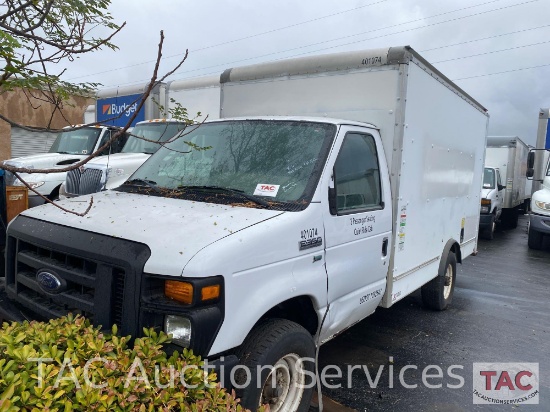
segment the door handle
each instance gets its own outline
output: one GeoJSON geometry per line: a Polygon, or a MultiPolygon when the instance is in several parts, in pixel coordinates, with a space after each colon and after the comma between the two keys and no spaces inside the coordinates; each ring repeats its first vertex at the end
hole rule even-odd
{"type": "Polygon", "coordinates": [[[382,248],[382,257],[386,257],[387,255],[388,243],[388,239],[387,237],[383,239],[382,248]]]}

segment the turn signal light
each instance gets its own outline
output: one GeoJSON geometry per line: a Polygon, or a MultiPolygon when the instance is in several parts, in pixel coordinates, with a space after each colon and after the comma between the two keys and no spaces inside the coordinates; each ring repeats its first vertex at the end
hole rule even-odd
{"type": "Polygon", "coordinates": [[[185,304],[192,304],[193,300],[193,285],[189,283],[185,282],[166,280],[165,283],[165,296],[172,299],[185,304]]]}
{"type": "Polygon", "coordinates": [[[491,205],[491,200],[489,199],[481,199],[481,205],[491,205]]]}
{"type": "Polygon", "coordinates": [[[201,301],[204,301],[211,300],[219,298],[220,294],[220,286],[218,285],[210,285],[212,286],[207,286],[202,288],[201,293],[201,301]]]}

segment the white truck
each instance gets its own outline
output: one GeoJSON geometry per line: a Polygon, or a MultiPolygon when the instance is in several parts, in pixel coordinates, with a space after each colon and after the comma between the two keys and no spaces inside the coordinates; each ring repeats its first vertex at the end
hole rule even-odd
{"type": "MultiPolygon", "coordinates": [[[[95,126],[75,125],[60,132],[51,147],[48,153],[34,155],[10,159],[3,162],[12,166],[33,169],[62,169],[85,158],[98,149],[111,139],[112,135],[120,130],[118,127],[99,125],[95,126]]],[[[21,173],[20,176],[37,192],[51,200],[58,199],[60,186],[65,181],[66,171],[57,173],[21,173]]],[[[118,139],[105,151],[101,155],[113,154],[121,151],[126,141],[127,134],[118,139]]],[[[29,207],[45,204],[45,200],[31,191],[29,191],[29,207]]],[[[12,174],[6,172],[6,185],[23,186],[23,183],[12,174]]]]}
{"type": "Polygon", "coordinates": [[[499,219],[504,227],[512,229],[517,227],[520,210],[523,210],[526,199],[530,199],[525,190],[527,181],[526,173],[527,169],[527,159],[530,148],[518,136],[488,136],[485,163],[481,201],[480,232],[486,239],[493,239],[496,223],[499,219]]]}
{"type": "Polygon", "coordinates": [[[539,250],[543,248],[544,236],[550,236],[550,126],[549,122],[550,114],[550,109],[546,108],[540,110],[539,115],[536,150],[530,152],[528,164],[528,177],[533,177],[533,191],[531,199],[528,238],[528,246],[532,249],[539,250]]]}
{"type": "MultiPolygon", "coordinates": [[[[456,279],[456,264],[476,251],[481,187],[488,115],[484,108],[409,47],[396,47],[293,59],[226,70],[221,77],[221,119],[206,123],[185,137],[200,149],[190,153],[182,138],[158,150],[119,189],[98,193],[87,218],[68,214],[50,205],[30,210],[18,216],[9,226],[5,286],[7,297],[0,300],[0,311],[10,319],[60,316],[71,311],[84,314],[103,326],[118,323],[122,334],[138,335],[143,327],[157,327],[173,335],[173,344],[189,348],[231,371],[243,405],[255,410],[261,402],[270,404],[272,411],[308,411],[313,389],[308,379],[313,371],[316,345],[329,341],[382,306],[387,309],[420,287],[426,307],[443,311],[451,302],[456,279]]],[[[79,206],[68,199],[63,207],[79,206]]]]}
{"type": "MultiPolygon", "coordinates": [[[[110,156],[93,159],[83,167],[69,172],[66,177],[66,182],[60,187],[60,196],[65,197],[73,197],[98,192],[103,190],[116,188],[126,181],[149,157],[161,147],[157,142],[164,142],[181,133],[186,129],[187,124],[184,120],[162,119],[152,119],[138,122],[131,131],[129,139],[121,152],[110,156]]],[[[220,87],[219,76],[208,76],[199,78],[169,82],[164,89],[165,101],[163,107],[168,108],[167,113],[179,107],[186,109],[190,119],[197,123],[206,118],[211,119],[219,119],[220,109],[220,87]],[[202,113],[199,118],[195,118],[198,112],[202,113]]]]}

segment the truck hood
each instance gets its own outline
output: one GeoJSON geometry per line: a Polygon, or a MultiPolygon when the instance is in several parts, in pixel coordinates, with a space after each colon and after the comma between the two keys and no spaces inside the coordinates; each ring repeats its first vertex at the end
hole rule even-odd
{"type": "Polygon", "coordinates": [[[57,167],[61,168],[85,158],[85,155],[78,155],[54,153],[46,153],[42,154],[33,155],[5,160],[9,164],[18,167],[31,167],[37,169],[55,168],[57,167]]]}
{"type": "MultiPolygon", "coordinates": [[[[173,276],[180,276],[185,266],[194,255],[207,246],[246,228],[279,215],[285,212],[166,198],[112,191],[106,191],[93,195],[93,206],[87,215],[83,217],[68,213],[49,204],[26,210],[22,214],[29,217],[104,235],[121,238],[147,245],[151,251],[151,256],[145,265],[144,271],[148,273],[173,276]]],[[[78,198],[60,201],[59,205],[77,212],[83,212],[89,204],[90,196],[83,196],[78,198]]]]}
{"type": "Polygon", "coordinates": [[[126,165],[140,165],[148,159],[152,155],[144,153],[118,153],[107,156],[103,156],[93,159],[87,163],[85,167],[92,167],[105,168],[107,167],[112,168],[116,168],[123,167],[126,165]]]}
{"type": "Polygon", "coordinates": [[[495,189],[482,189],[481,192],[481,198],[483,198],[487,199],[488,197],[495,189]]]}

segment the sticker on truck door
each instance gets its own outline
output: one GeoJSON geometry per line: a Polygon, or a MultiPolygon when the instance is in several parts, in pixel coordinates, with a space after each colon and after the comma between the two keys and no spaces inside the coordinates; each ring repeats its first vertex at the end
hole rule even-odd
{"type": "Polygon", "coordinates": [[[407,206],[403,206],[401,209],[400,214],[400,219],[398,235],[398,251],[402,251],[404,250],[405,238],[405,233],[407,217],[407,206]]]}

